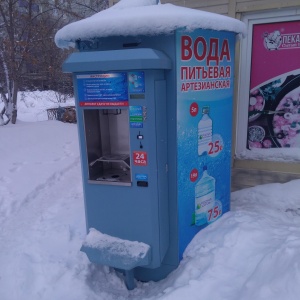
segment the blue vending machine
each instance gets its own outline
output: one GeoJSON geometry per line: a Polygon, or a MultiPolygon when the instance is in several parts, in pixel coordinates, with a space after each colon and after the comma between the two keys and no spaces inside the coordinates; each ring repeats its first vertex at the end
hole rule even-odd
{"type": "MultiPolygon", "coordinates": [[[[56,41],[59,46],[70,42],[75,43],[78,50],[64,62],[63,71],[72,73],[75,92],[86,215],[87,235],[81,250],[85,252],[91,262],[110,266],[123,272],[128,289],[134,288],[134,279],[145,281],[162,279],[178,266],[187,245],[199,231],[219,218],[230,209],[230,188],[232,109],[234,66],[234,53],[236,34],[244,29],[242,22],[234,20],[235,27],[231,24],[223,29],[201,28],[201,19],[225,17],[200,12],[198,25],[194,29],[188,24],[190,20],[186,18],[187,26],[177,26],[175,21],[173,29],[149,34],[130,17],[131,8],[127,8],[128,18],[124,12],[124,24],[113,26],[114,34],[98,31],[93,38],[85,38],[76,31],[70,36],[72,25],[58,34],[56,41]],[[130,24],[134,29],[135,34],[122,31],[130,24]]],[[[137,11],[141,15],[145,9],[145,23],[149,12],[164,11],[172,18],[173,6],[151,5],[137,11]]],[[[173,18],[184,17],[193,10],[178,7],[173,18]]],[[[109,12],[109,8],[97,25],[105,26],[109,12]]]]}
{"type": "Polygon", "coordinates": [[[169,230],[167,156],[166,97],[165,71],[171,69],[171,61],[164,53],[151,49],[126,49],[126,50],[83,52],[72,54],[63,67],[73,73],[82,163],[87,227],[90,232],[82,249],[92,262],[107,265],[126,271],[127,276],[131,276],[128,271],[140,266],[154,269],[160,266],[169,247],[169,230]],[[116,58],[122,56],[122,60],[116,58]]]}

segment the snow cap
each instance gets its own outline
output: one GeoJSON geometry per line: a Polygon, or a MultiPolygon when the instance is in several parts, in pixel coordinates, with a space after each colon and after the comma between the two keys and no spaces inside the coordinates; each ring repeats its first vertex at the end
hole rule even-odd
{"type": "Polygon", "coordinates": [[[161,4],[156,0],[121,0],[115,5],[92,16],[82,20],[68,24],[57,32],[55,36],[55,42],[58,47],[62,48],[75,47],[76,40],[87,40],[112,36],[130,36],[147,35],[149,36],[173,33],[176,29],[183,28],[190,31],[200,28],[206,29],[230,31],[245,35],[246,31],[246,27],[244,23],[236,19],[221,15],[169,4],[161,4]]]}

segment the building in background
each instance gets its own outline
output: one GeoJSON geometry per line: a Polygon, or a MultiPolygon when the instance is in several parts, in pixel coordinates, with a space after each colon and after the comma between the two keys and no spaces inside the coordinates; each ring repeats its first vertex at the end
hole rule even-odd
{"type": "MultiPolygon", "coordinates": [[[[169,3],[180,6],[207,11],[230,16],[245,22],[248,28],[247,36],[238,43],[236,51],[234,122],[233,134],[232,181],[232,190],[272,182],[285,182],[293,179],[300,178],[300,4],[299,0],[201,0],[161,0],[162,4],[169,3]]],[[[110,0],[110,5],[117,4],[118,0],[110,0]]]]}

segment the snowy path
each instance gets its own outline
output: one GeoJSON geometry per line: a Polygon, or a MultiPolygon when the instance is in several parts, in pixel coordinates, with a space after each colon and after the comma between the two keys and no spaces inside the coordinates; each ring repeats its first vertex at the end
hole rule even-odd
{"type": "Polygon", "coordinates": [[[0,156],[1,160],[0,171],[0,224],[4,217],[16,212],[20,207],[32,197],[31,193],[35,193],[35,189],[43,185],[47,184],[47,180],[56,172],[73,164],[74,159],[78,158],[78,142],[76,126],[72,124],[65,124],[58,122],[50,122],[24,123],[19,121],[16,125],[8,125],[3,128],[0,127],[0,156]]]}
{"type": "MultiPolygon", "coordinates": [[[[79,240],[84,227],[83,218],[83,206],[82,201],[78,201],[82,196],[79,167],[77,162],[69,169],[52,175],[44,185],[40,185],[31,193],[23,207],[17,214],[11,216],[3,225],[0,238],[1,250],[0,264],[1,268],[1,283],[9,294],[4,294],[2,299],[24,299],[24,291],[41,299],[47,294],[47,298],[50,299],[52,288],[58,289],[60,285],[64,286],[70,275],[80,271],[79,267],[73,261],[78,259],[79,240]],[[68,179],[77,182],[72,190],[66,190],[68,179]],[[74,215],[74,211],[82,212],[80,215],[74,215]],[[12,262],[7,265],[7,261],[12,262]]],[[[71,290],[66,289],[66,293],[70,294],[71,290]]],[[[82,284],[79,280],[76,284],[82,284]]]]}
{"type": "Polygon", "coordinates": [[[232,193],[232,210],[210,226],[200,232],[188,246],[181,264],[168,278],[157,283],[139,283],[135,290],[128,292],[121,278],[112,270],[106,267],[90,265],[85,255],[79,251],[85,234],[84,209],[76,126],[57,122],[21,123],[0,129],[0,280],[0,300],[128,300],[180,300],[184,299],[203,300],[211,299],[218,300],[298,300],[300,293],[300,230],[300,179],[289,183],[260,186],[232,193]]]}
{"type": "MultiPolygon", "coordinates": [[[[7,208],[5,218],[1,218],[0,241],[1,246],[0,265],[0,289],[1,299],[9,300],[18,299],[25,299],[23,294],[35,295],[35,299],[51,299],[51,291],[55,292],[61,284],[66,293],[71,293],[64,285],[70,276],[80,271],[80,265],[74,264],[74,260],[78,260],[81,237],[85,230],[81,178],[78,152],[74,152],[72,143],[77,143],[75,126],[69,128],[68,135],[64,142],[51,145],[53,141],[49,136],[57,134],[67,125],[57,123],[50,126],[40,123],[39,130],[29,125],[25,126],[21,136],[28,141],[33,137],[38,140],[39,132],[41,141],[38,145],[15,145],[16,149],[15,157],[16,161],[1,178],[5,178],[7,183],[11,183],[13,187],[11,193],[1,194],[6,205],[1,206],[7,208]],[[36,149],[39,154],[25,151],[29,147],[36,149]],[[63,167],[57,171],[52,167],[58,164],[63,167]],[[69,182],[73,182],[71,190],[69,182]],[[55,148],[50,152],[45,150],[55,148]]],[[[10,134],[9,131],[22,130],[22,128],[12,128],[5,129],[9,132],[0,132],[4,134],[10,134]]],[[[2,190],[9,190],[10,185],[1,185],[2,190]]],[[[13,136],[11,136],[12,143],[19,143],[24,141],[13,141],[13,136]]],[[[83,280],[75,284],[85,284],[83,280]]]]}
{"type": "Polygon", "coordinates": [[[123,280],[118,277],[113,270],[105,267],[96,267],[90,264],[85,254],[79,251],[84,237],[86,233],[85,224],[81,174],[78,149],[77,128],[73,125],[54,122],[24,123],[0,128],[1,141],[5,140],[9,141],[8,146],[0,142],[0,154],[10,159],[1,159],[0,180],[0,294],[0,300],[27,300],[60,299],[75,300],[87,299],[91,300],[98,299],[112,300],[119,299],[126,299],[129,294],[124,285],[123,280]]]}

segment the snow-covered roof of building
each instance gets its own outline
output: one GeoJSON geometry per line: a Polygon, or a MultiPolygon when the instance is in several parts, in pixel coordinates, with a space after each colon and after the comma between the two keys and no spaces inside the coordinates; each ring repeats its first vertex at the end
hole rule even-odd
{"type": "Polygon", "coordinates": [[[245,34],[246,30],[245,24],[236,19],[221,15],[169,4],[156,4],[157,0],[121,0],[119,3],[90,17],[67,25],[61,29],[56,33],[55,40],[57,46],[62,48],[73,47],[77,39],[86,40],[111,36],[126,36],[151,35],[170,34],[181,27],[191,31],[198,28],[230,31],[238,33],[245,34]]]}

